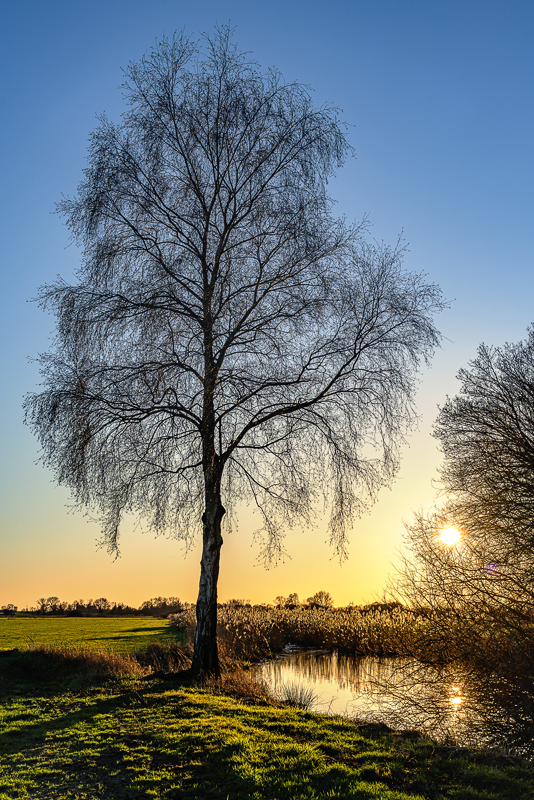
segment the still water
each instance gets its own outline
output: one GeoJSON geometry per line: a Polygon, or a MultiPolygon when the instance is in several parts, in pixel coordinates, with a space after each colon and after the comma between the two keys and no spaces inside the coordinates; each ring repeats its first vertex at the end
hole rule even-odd
{"type": "Polygon", "coordinates": [[[286,686],[312,687],[317,698],[313,706],[313,711],[344,716],[365,721],[382,722],[398,730],[418,730],[438,740],[465,746],[473,745],[506,747],[525,755],[534,756],[534,697],[532,676],[521,679],[476,675],[462,666],[432,667],[411,659],[363,657],[314,651],[291,653],[259,665],[254,668],[270,687],[273,694],[283,697],[286,686]]]}

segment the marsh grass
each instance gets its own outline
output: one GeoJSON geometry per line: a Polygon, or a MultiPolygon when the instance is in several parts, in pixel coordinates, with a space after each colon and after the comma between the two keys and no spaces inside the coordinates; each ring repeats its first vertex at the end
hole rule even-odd
{"type": "MultiPolygon", "coordinates": [[[[489,624],[487,618],[463,614],[461,610],[421,608],[416,612],[393,602],[373,606],[324,609],[302,607],[280,608],[269,606],[251,606],[221,605],[218,610],[218,639],[227,654],[241,663],[254,662],[273,657],[289,644],[363,656],[405,656],[436,666],[460,661],[475,668],[508,674],[530,674],[534,656],[534,621],[526,618],[521,621],[522,627],[515,630],[496,623],[489,624]]],[[[179,614],[170,616],[171,623],[192,641],[195,622],[194,609],[190,608],[179,614]]]]}
{"type": "Polygon", "coordinates": [[[289,707],[302,710],[311,711],[315,708],[320,700],[320,696],[311,685],[294,682],[280,684],[274,692],[274,697],[289,707]]]}
{"type": "MultiPolygon", "coordinates": [[[[277,654],[288,644],[354,653],[361,655],[398,655],[403,641],[412,637],[411,629],[421,623],[410,612],[397,606],[362,609],[357,608],[323,609],[302,607],[294,608],[280,608],[261,606],[247,606],[221,605],[218,610],[218,638],[237,659],[255,661],[277,654]]],[[[194,628],[194,609],[187,609],[182,613],[170,616],[171,623],[190,636],[194,628]]]]}

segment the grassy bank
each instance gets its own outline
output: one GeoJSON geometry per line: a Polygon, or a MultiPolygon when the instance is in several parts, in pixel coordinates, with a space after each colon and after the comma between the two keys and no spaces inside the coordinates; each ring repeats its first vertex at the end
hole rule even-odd
{"type": "Polygon", "coordinates": [[[276,706],[259,693],[248,692],[246,701],[225,694],[215,686],[200,688],[162,681],[150,676],[120,676],[92,685],[80,679],[79,669],[67,664],[61,674],[50,653],[4,653],[0,658],[0,685],[2,720],[0,739],[0,800],[54,800],[108,798],[123,800],[131,798],[216,798],[222,800],[263,800],[347,798],[395,800],[422,798],[480,800],[527,800],[534,791],[534,773],[530,766],[503,756],[438,746],[414,734],[397,734],[389,730],[276,706]]]}
{"type": "Polygon", "coordinates": [[[0,617],[0,651],[39,645],[58,647],[64,646],[89,648],[97,650],[103,649],[125,653],[133,653],[157,642],[171,642],[182,638],[180,633],[165,620],[142,617],[138,618],[124,618],[28,617],[17,616],[13,617],[0,617]]]}

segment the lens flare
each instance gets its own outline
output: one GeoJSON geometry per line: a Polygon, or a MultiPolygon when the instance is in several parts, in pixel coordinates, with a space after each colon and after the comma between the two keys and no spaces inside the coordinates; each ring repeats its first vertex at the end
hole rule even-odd
{"type": "Polygon", "coordinates": [[[439,539],[445,544],[452,546],[456,545],[461,539],[461,534],[459,530],[453,526],[449,526],[441,531],[439,535],[439,539]]]}

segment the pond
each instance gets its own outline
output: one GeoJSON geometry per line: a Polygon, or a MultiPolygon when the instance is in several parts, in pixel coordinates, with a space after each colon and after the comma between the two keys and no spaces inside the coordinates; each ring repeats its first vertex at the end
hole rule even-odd
{"type": "Polygon", "coordinates": [[[312,691],[316,698],[311,710],[372,722],[382,722],[397,730],[418,730],[439,741],[454,743],[461,746],[479,746],[504,747],[530,757],[534,756],[534,696],[532,676],[511,679],[500,676],[479,676],[459,664],[436,668],[411,659],[397,658],[356,657],[335,652],[287,652],[283,655],[253,668],[266,681],[274,695],[283,698],[288,691],[312,691]]]}

